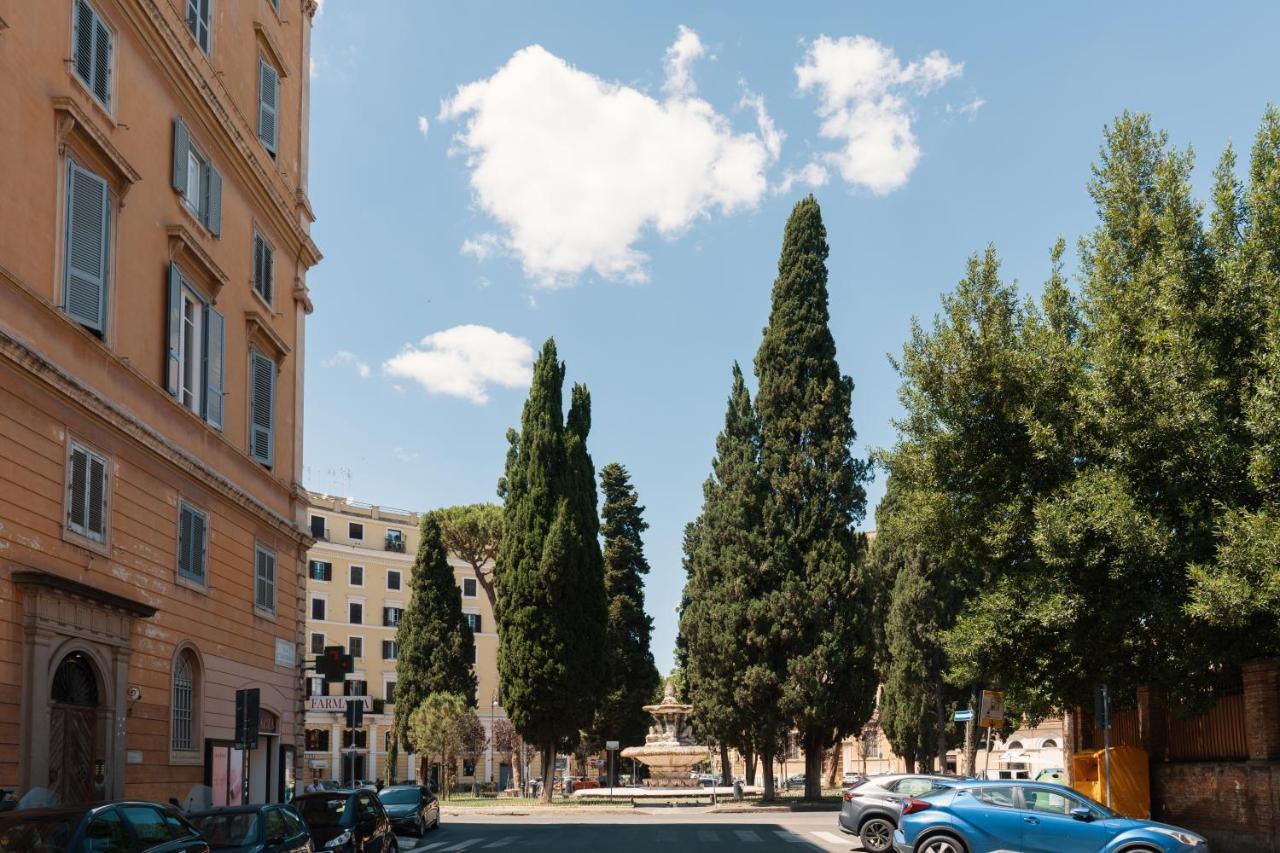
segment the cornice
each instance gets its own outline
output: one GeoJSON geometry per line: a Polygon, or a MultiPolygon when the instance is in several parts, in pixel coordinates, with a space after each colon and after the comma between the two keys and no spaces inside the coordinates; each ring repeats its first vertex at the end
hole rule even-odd
{"type": "Polygon", "coordinates": [[[114,145],[110,141],[109,137],[72,97],[58,94],[51,99],[56,118],[57,138],[59,153],[64,154],[68,135],[75,133],[87,144],[93,147],[113,170],[115,182],[121,189],[121,197],[135,183],[141,180],[141,176],[114,145]]]}
{"type": "Polygon", "coordinates": [[[271,348],[275,350],[277,359],[282,359],[288,355],[291,350],[284,340],[272,327],[271,323],[259,312],[253,309],[246,309],[245,314],[245,320],[249,335],[252,337],[256,330],[260,338],[270,344],[271,348]]]}
{"type": "Polygon", "coordinates": [[[183,251],[192,259],[196,266],[214,285],[214,302],[223,286],[229,282],[229,276],[220,268],[191,231],[181,224],[176,224],[166,227],[170,260],[176,260],[183,251]]]}
{"type": "Polygon", "coordinates": [[[289,77],[292,72],[290,66],[287,62],[283,51],[274,37],[260,21],[254,21],[254,27],[255,33],[269,60],[276,69],[281,79],[289,77]]]}

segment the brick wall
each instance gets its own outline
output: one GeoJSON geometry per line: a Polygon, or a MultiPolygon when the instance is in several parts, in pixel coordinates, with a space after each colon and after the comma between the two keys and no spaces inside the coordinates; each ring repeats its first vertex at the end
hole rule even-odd
{"type": "Polygon", "coordinates": [[[1152,763],[1153,819],[1192,829],[1208,837],[1212,849],[1234,853],[1280,853],[1280,762],[1197,762],[1193,763],[1152,763]]]}

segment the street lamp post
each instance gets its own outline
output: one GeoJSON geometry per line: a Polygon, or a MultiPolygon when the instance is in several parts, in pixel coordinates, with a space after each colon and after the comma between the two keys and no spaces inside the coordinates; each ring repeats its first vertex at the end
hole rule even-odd
{"type": "MultiPolygon", "coordinates": [[[[492,694],[490,713],[490,719],[488,743],[488,782],[494,782],[494,763],[493,754],[494,724],[498,702],[498,695],[496,691],[492,694]]],[[[497,787],[495,784],[495,792],[497,792],[497,787]]]]}

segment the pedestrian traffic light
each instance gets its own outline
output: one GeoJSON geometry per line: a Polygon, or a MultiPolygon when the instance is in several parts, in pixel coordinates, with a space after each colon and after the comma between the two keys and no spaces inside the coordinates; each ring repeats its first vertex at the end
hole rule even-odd
{"type": "Polygon", "coordinates": [[[353,729],[358,729],[362,727],[364,710],[363,698],[358,698],[348,699],[347,706],[347,727],[353,729]]]}
{"type": "Polygon", "coordinates": [[[347,675],[354,672],[354,662],[353,657],[345,652],[345,647],[340,646],[326,646],[322,655],[317,656],[315,660],[316,671],[324,676],[326,683],[342,683],[347,675]]]}

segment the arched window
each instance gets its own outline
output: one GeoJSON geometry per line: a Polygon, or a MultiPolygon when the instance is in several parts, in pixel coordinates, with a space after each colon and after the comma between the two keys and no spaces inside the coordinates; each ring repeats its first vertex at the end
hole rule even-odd
{"type": "Polygon", "coordinates": [[[173,671],[171,742],[172,749],[176,751],[193,751],[195,747],[194,723],[196,699],[196,677],[197,665],[193,652],[189,649],[184,649],[175,659],[173,671]]]}
{"type": "Polygon", "coordinates": [[[1006,747],[1007,750],[1023,749],[1023,744],[1019,741],[1015,740],[1008,743],[1006,747]]]}
{"type": "Polygon", "coordinates": [[[1057,742],[1052,739],[1047,739],[1042,742],[1041,748],[1046,749],[1050,749],[1057,748],[1058,746],[1057,742]]]}

